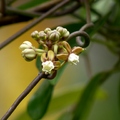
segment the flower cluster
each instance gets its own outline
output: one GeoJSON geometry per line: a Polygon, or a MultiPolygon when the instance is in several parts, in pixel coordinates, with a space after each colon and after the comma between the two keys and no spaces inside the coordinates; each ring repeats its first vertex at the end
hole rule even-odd
{"type": "Polygon", "coordinates": [[[60,26],[53,30],[52,30],[49,28],[47,28],[43,31],[37,32],[39,31],[35,31],[31,33],[31,37],[36,40],[39,44],[41,49],[35,48],[29,41],[25,41],[21,44],[19,48],[22,50],[22,57],[27,61],[31,61],[37,57],[38,56],[40,56],[42,64],[42,71],[46,74],[51,74],[55,71],[57,70],[67,62],[69,62],[75,65],[79,62],[79,58],[78,54],[82,52],[85,49],[81,47],[75,47],[71,48],[71,47],[67,41],[67,37],[68,38],[70,34],[68,30],[67,29],[60,26]]]}

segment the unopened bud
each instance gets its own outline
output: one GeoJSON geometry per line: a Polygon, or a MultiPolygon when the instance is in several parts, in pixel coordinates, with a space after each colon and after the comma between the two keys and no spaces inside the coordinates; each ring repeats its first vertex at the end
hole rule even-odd
{"type": "Polygon", "coordinates": [[[56,29],[60,34],[62,39],[63,38],[67,38],[69,35],[70,34],[68,30],[67,29],[60,26],[59,25],[56,29]]]}
{"type": "Polygon", "coordinates": [[[30,48],[32,48],[32,43],[28,41],[24,41],[20,46],[19,48],[22,50],[30,48]]]}
{"type": "Polygon", "coordinates": [[[36,52],[32,49],[26,49],[22,51],[22,55],[25,60],[30,61],[31,61],[36,58],[36,52]]]}
{"type": "Polygon", "coordinates": [[[35,39],[35,40],[39,39],[39,32],[37,31],[35,31],[31,33],[31,37],[35,39]]]}
{"type": "Polygon", "coordinates": [[[47,34],[49,33],[47,32],[53,31],[49,28],[47,28],[43,31],[47,34]]]}
{"type": "Polygon", "coordinates": [[[51,32],[49,36],[49,40],[55,41],[54,42],[59,40],[60,38],[60,33],[57,31],[55,30],[51,32]]]}
{"type": "Polygon", "coordinates": [[[45,40],[47,37],[46,33],[44,31],[40,31],[39,34],[40,41],[41,40],[45,40]]]}

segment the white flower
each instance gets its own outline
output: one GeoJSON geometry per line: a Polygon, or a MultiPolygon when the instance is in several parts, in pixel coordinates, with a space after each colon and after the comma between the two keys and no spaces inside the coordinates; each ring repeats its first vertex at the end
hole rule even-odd
{"type": "Polygon", "coordinates": [[[46,61],[42,63],[43,69],[42,67],[42,71],[46,73],[47,75],[49,72],[49,75],[54,68],[54,65],[52,61],[46,61]]]}
{"type": "Polygon", "coordinates": [[[32,48],[32,43],[28,41],[24,41],[20,46],[19,48],[22,50],[23,50],[27,49],[32,48]]]}
{"type": "Polygon", "coordinates": [[[73,53],[71,53],[68,58],[68,62],[70,62],[75,65],[77,65],[77,64],[79,61],[79,56],[73,53]]]}

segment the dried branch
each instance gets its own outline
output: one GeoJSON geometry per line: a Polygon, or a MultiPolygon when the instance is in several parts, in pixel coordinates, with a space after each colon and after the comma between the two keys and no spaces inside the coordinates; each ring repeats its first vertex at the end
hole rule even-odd
{"type": "Polygon", "coordinates": [[[39,5],[32,8],[27,9],[26,11],[31,11],[38,12],[47,11],[51,9],[51,7],[52,9],[54,5],[55,6],[61,2],[61,0],[51,0],[53,1],[48,1],[44,3],[39,5]]]}
{"type": "Polygon", "coordinates": [[[32,27],[34,26],[41,21],[46,17],[50,15],[58,9],[69,2],[71,1],[69,0],[65,0],[63,1],[54,7],[44,14],[39,17],[39,18],[35,20],[31,23],[22,29],[18,32],[12,36],[10,37],[2,43],[0,45],[0,49],[2,49],[3,48],[15,39],[21,35],[32,27]]]}
{"type": "MultiPolygon", "coordinates": [[[[0,26],[7,25],[9,20],[9,24],[20,22],[25,21],[27,21],[31,18],[29,17],[24,17],[24,18],[20,16],[15,15],[13,16],[5,16],[0,19],[0,26]]],[[[0,45],[0,50],[1,48],[1,43],[0,45]]]]}
{"type": "Polygon", "coordinates": [[[7,14],[13,14],[20,15],[33,18],[34,17],[38,17],[43,14],[41,13],[39,13],[32,11],[21,10],[11,7],[6,7],[6,10],[7,14]]]}
{"type": "Polygon", "coordinates": [[[43,73],[39,73],[38,75],[28,86],[19,96],[12,105],[1,119],[2,120],[7,120],[7,119],[13,112],[19,104],[30,92],[42,78],[46,77],[47,76],[43,73]]]}
{"type": "MultiPolygon", "coordinates": [[[[86,21],[87,23],[78,31],[83,32],[84,32],[84,34],[86,33],[87,34],[85,31],[86,29],[91,27],[92,25],[93,27],[93,23],[91,22],[90,9],[89,3],[88,0],[84,0],[84,2],[86,10],[86,21]]],[[[84,39],[89,41],[86,41],[82,42],[81,38],[79,35],[77,38],[76,36],[76,41],[79,46],[83,47],[87,47],[89,45],[90,41],[90,39],[84,39]]],[[[84,35],[82,36],[86,37],[84,35]]]]}
{"type": "Polygon", "coordinates": [[[0,8],[1,8],[0,12],[2,13],[2,16],[5,16],[5,4],[6,6],[5,0],[1,0],[0,2],[1,4],[0,8]]]}
{"type": "Polygon", "coordinates": [[[88,46],[90,42],[90,38],[88,34],[86,32],[82,31],[76,31],[72,33],[71,33],[68,39],[67,40],[67,41],[73,38],[74,37],[80,36],[84,37],[85,41],[84,39],[84,44],[81,40],[81,37],[80,40],[77,41],[77,43],[79,46],[84,48],[88,46]]]}
{"type": "Polygon", "coordinates": [[[65,15],[70,13],[70,14],[74,12],[79,8],[80,8],[81,4],[77,2],[74,2],[76,3],[71,6],[63,10],[57,11],[52,15],[54,16],[57,17],[55,16],[60,16],[65,15]]]}
{"type": "Polygon", "coordinates": [[[91,17],[90,12],[90,8],[88,0],[84,0],[84,2],[86,10],[86,21],[87,23],[91,23],[91,17]]]}

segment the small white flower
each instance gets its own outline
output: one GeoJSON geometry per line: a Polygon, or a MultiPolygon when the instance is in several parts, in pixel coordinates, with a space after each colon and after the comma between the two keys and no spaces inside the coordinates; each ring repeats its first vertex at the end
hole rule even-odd
{"type": "Polygon", "coordinates": [[[68,62],[73,63],[71,64],[77,65],[77,64],[79,61],[79,56],[73,53],[71,53],[68,58],[68,62]]]}
{"type": "Polygon", "coordinates": [[[32,48],[32,43],[28,41],[24,41],[20,46],[19,48],[22,50],[23,50],[27,49],[32,48]]]}
{"type": "Polygon", "coordinates": [[[43,68],[42,69],[43,73],[44,71],[46,75],[47,74],[49,73],[49,75],[54,68],[54,65],[52,61],[46,61],[42,63],[43,68]]]}

